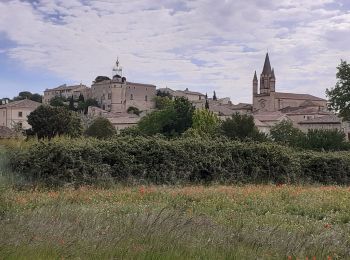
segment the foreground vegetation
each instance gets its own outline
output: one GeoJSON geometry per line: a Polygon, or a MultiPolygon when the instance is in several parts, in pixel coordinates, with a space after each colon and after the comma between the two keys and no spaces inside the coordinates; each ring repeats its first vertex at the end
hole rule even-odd
{"type": "Polygon", "coordinates": [[[63,259],[67,258],[96,259],[261,259],[340,259],[350,258],[350,191],[347,187],[327,186],[261,185],[227,186],[164,186],[140,185],[131,187],[113,185],[107,189],[89,186],[50,189],[33,186],[23,186],[7,167],[8,163],[4,151],[0,149],[0,256],[5,259],[63,259]]]}
{"type": "Polygon", "coordinates": [[[222,138],[208,139],[190,137],[169,140],[157,137],[116,137],[108,140],[101,140],[90,138],[75,139],[63,138],[57,138],[50,141],[32,141],[13,144],[9,151],[11,167],[24,178],[35,185],[40,184],[53,187],[70,185],[76,187],[83,185],[107,185],[111,183],[172,185],[205,184],[266,184],[270,183],[279,184],[337,184],[346,185],[350,184],[350,157],[348,152],[317,152],[296,150],[282,146],[268,143],[242,142],[222,138]]]}
{"type": "Polygon", "coordinates": [[[306,259],[306,257],[320,259],[342,259],[350,257],[350,193],[348,189],[339,187],[257,186],[248,185],[241,187],[218,186],[214,187],[193,186],[189,187],[164,187],[142,186],[130,188],[122,187],[105,190],[96,188],[64,189],[56,191],[21,191],[10,189],[3,192],[1,197],[2,211],[0,222],[2,233],[0,237],[0,255],[6,259],[36,259],[69,258],[98,259],[133,259],[137,258],[156,259],[257,259],[286,259],[290,256],[294,259],[306,259]]]}

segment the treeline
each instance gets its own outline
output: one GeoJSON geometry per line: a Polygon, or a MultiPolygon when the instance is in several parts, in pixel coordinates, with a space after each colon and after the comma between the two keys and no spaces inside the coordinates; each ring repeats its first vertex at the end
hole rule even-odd
{"type": "MultiPolygon", "coordinates": [[[[157,96],[155,102],[158,109],[142,117],[137,126],[122,130],[119,135],[124,136],[131,136],[135,137],[139,136],[146,137],[156,136],[170,139],[188,137],[199,137],[203,139],[226,138],[239,141],[273,142],[299,149],[323,150],[330,151],[350,150],[350,146],[346,139],[345,134],[341,131],[336,129],[332,130],[311,130],[306,134],[293,126],[292,122],[288,121],[283,121],[272,127],[269,135],[260,132],[255,125],[253,116],[249,115],[245,115],[235,114],[228,118],[222,120],[215,114],[208,109],[195,109],[191,103],[185,98],[179,98],[171,99],[166,96],[157,96]]],[[[41,106],[30,114],[28,118],[28,122],[32,127],[32,131],[28,131],[28,134],[36,136],[40,139],[45,138],[51,139],[56,136],[63,136],[78,137],[82,135],[99,138],[111,138],[118,135],[117,133],[112,124],[105,118],[98,118],[84,125],[85,129],[82,125],[82,117],[73,111],[69,111],[66,106],[41,106]]],[[[129,113],[135,113],[134,109],[130,109],[129,113]]]]}
{"type": "Polygon", "coordinates": [[[17,146],[10,149],[9,155],[12,168],[30,182],[49,186],[97,184],[101,183],[182,184],[211,183],[229,184],[238,183],[291,183],[350,184],[350,156],[344,152],[337,152],[327,153],[323,152],[299,151],[283,146],[265,143],[235,141],[223,138],[209,140],[200,138],[191,137],[172,139],[161,138],[157,137],[117,137],[107,140],[101,140],[89,138],[74,139],[66,138],[56,138],[52,140],[30,141],[20,148],[17,146]]]}

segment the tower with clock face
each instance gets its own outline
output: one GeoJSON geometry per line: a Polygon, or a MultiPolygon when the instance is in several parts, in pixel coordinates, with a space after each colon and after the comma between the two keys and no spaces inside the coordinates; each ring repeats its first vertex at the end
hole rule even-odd
{"type": "Polygon", "coordinates": [[[274,111],[274,96],[276,80],[274,70],[271,66],[268,52],[266,55],[264,64],[262,72],[260,76],[260,87],[258,90],[259,84],[258,80],[256,71],[255,70],[253,81],[253,111],[274,111]]]}

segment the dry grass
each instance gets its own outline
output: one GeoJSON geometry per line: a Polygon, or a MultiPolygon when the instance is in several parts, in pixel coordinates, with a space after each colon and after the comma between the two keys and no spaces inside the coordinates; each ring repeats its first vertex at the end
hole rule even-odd
{"type": "Polygon", "coordinates": [[[6,162],[0,148],[0,259],[68,259],[72,258],[87,259],[297,259],[350,259],[350,189],[346,187],[328,186],[278,186],[272,185],[167,187],[157,186],[120,187],[116,186],[108,189],[101,189],[94,187],[83,187],[79,189],[68,188],[57,190],[19,190],[11,187],[11,174],[4,166],[6,162]]]}
{"type": "Polygon", "coordinates": [[[348,234],[350,233],[350,192],[348,188],[340,187],[326,187],[274,186],[267,186],[167,187],[116,187],[108,190],[85,187],[77,190],[71,189],[64,189],[56,191],[21,191],[10,189],[3,191],[2,203],[6,208],[0,222],[0,228],[4,234],[0,239],[0,254],[9,258],[60,258],[148,258],[152,259],[201,258],[209,259],[246,258],[281,259],[289,256],[312,259],[314,255],[318,259],[350,257],[350,242],[348,234]]]}

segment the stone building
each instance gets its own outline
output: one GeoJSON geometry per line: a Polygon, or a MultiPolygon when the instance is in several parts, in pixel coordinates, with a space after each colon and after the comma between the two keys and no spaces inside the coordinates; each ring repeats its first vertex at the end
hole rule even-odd
{"type": "Polygon", "coordinates": [[[155,103],[153,99],[156,95],[156,85],[147,84],[135,83],[127,81],[125,77],[122,77],[122,69],[119,65],[119,61],[117,61],[114,70],[113,68],[114,74],[112,79],[105,77],[97,77],[93,83],[91,87],[91,97],[97,100],[102,109],[111,112],[123,113],[127,111],[129,107],[135,107],[142,111],[147,110],[153,109],[155,107],[155,103]]]}
{"type": "Polygon", "coordinates": [[[252,110],[254,118],[257,122],[257,126],[262,132],[269,133],[269,129],[275,124],[284,120],[291,120],[294,126],[306,132],[311,129],[341,129],[347,134],[348,130],[347,123],[343,123],[342,120],[333,113],[327,110],[327,100],[307,94],[288,93],[276,92],[276,78],[274,70],[271,66],[269,56],[267,53],[266,56],[262,72],[260,76],[260,87],[256,72],[254,73],[253,82],[253,103],[252,110]]]}
{"type": "Polygon", "coordinates": [[[312,103],[312,105],[316,105],[321,110],[327,110],[327,100],[307,94],[285,93],[280,92],[276,92],[276,79],[274,70],[271,66],[269,56],[270,55],[266,54],[263,70],[260,76],[260,87],[258,80],[256,71],[254,74],[253,83],[253,112],[266,111],[272,112],[289,107],[296,107],[305,106],[306,102],[312,103]]]}
{"type": "Polygon", "coordinates": [[[4,105],[0,105],[0,126],[6,127],[12,129],[16,127],[17,126],[21,127],[23,129],[28,129],[32,127],[28,124],[27,117],[29,114],[42,104],[28,99],[23,99],[25,100],[16,101],[8,103],[4,105]]]}
{"type": "Polygon", "coordinates": [[[169,94],[173,97],[184,97],[188,99],[190,101],[201,101],[199,100],[205,101],[206,97],[207,96],[199,92],[190,91],[187,87],[185,90],[173,90],[167,87],[166,88],[162,88],[158,89],[158,91],[169,94]]]}
{"type": "Polygon", "coordinates": [[[122,112],[124,113],[110,112],[97,107],[89,107],[88,112],[88,116],[92,118],[101,117],[103,117],[107,119],[111,122],[118,132],[123,129],[134,126],[136,126],[139,121],[141,117],[134,114],[128,113],[122,112]]]}
{"type": "Polygon", "coordinates": [[[90,98],[90,88],[82,84],[77,85],[67,86],[65,83],[64,85],[51,89],[46,89],[44,92],[43,103],[45,104],[49,104],[51,99],[57,96],[59,97],[63,97],[67,99],[72,97],[76,100],[78,99],[80,95],[83,95],[85,100],[86,99],[90,98]]]}

